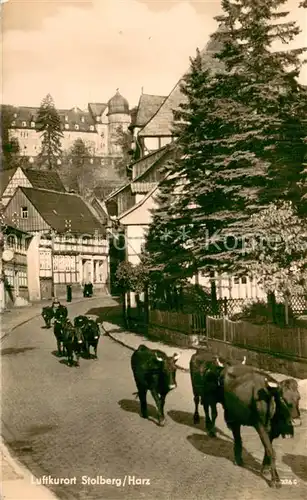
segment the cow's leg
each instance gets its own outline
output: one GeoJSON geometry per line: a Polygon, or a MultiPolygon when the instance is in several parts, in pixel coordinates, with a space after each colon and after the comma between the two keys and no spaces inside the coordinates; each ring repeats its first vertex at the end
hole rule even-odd
{"type": "Polygon", "coordinates": [[[198,396],[195,392],[194,394],[194,398],[195,410],[193,418],[194,424],[199,424],[200,422],[200,418],[198,410],[199,402],[199,394],[198,396]]]}
{"type": "Polygon", "coordinates": [[[62,353],[61,346],[61,342],[57,337],[57,344],[58,354],[60,357],[62,353]]]}
{"type": "Polygon", "coordinates": [[[268,434],[263,425],[258,425],[256,429],[264,447],[265,452],[261,470],[261,473],[263,473],[268,465],[270,465],[271,473],[271,487],[280,487],[281,485],[280,479],[277,472],[276,465],[275,452],[274,452],[271,440],[268,434]]]}
{"type": "Polygon", "coordinates": [[[94,355],[96,359],[98,358],[97,355],[98,342],[96,342],[94,346],[94,355]]]}
{"type": "MultiPolygon", "coordinates": [[[[158,415],[159,425],[162,426],[165,424],[165,418],[163,414],[162,401],[162,399],[156,390],[151,390],[151,393],[154,400],[156,404],[158,412],[158,415]]],[[[164,406],[164,403],[163,404],[164,406]]]]}
{"type": "Polygon", "coordinates": [[[216,433],[215,424],[217,416],[217,405],[215,401],[210,403],[211,413],[211,428],[209,431],[209,435],[212,437],[216,437],[216,433]]]}
{"type": "Polygon", "coordinates": [[[138,393],[140,401],[141,412],[141,416],[146,419],[148,418],[147,398],[147,389],[139,388],[138,389],[138,393]]]}
{"type": "Polygon", "coordinates": [[[231,429],[233,434],[234,442],[234,450],[235,464],[239,466],[243,466],[242,451],[242,446],[241,429],[241,425],[239,424],[232,423],[231,425],[231,429]]]}
{"type": "Polygon", "coordinates": [[[209,435],[212,436],[212,422],[210,417],[209,408],[209,404],[206,398],[202,398],[202,402],[204,410],[205,416],[205,428],[208,432],[209,435]]]}

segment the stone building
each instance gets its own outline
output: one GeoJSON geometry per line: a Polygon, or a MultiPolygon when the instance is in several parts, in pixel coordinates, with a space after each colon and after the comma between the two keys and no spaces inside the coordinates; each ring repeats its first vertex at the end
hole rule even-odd
{"type": "MultiPolygon", "coordinates": [[[[70,109],[59,109],[58,112],[60,116],[63,134],[62,145],[62,151],[69,150],[76,139],[81,138],[90,149],[92,157],[104,159],[121,156],[121,147],[117,144],[118,138],[118,134],[117,130],[120,126],[125,133],[131,123],[131,113],[128,102],[119,92],[118,88],[116,94],[106,103],[89,103],[87,109],[83,110],[77,107],[70,109]]],[[[10,137],[17,137],[20,147],[20,155],[28,157],[32,163],[41,150],[41,133],[37,131],[37,113],[39,108],[33,107],[19,106],[21,107],[13,107],[13,111],[11,125],[9,132],[10,137]]]]}

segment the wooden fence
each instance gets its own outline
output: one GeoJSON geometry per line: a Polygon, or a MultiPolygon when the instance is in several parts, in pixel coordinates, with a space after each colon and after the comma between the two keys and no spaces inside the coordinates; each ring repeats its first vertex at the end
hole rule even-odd
{"type": "Polygon", "coordinates": [[[206,321],[206,335],[208,339],[220,340],[241,347],[261,350],[270,353],[299,357],[307,359],[307,328],[289,328],[282,329],[270,324],[262,325],[255,325],[242,321],[234,322],[226,318],[216,318],[207,316],[206,321]]]}

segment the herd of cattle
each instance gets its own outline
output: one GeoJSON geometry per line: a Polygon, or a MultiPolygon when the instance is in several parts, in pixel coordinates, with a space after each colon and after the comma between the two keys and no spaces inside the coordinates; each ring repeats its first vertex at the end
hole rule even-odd
{"type": "Polygon", "coordinates": [[[94,357],[97,358],[97,350],[100,337],[100,330],[97,322],[83,315],[75,317],[73,323],[68,318],[68,311],[66,307],[60,304],[56,310],[49,306],[44,307],[42,311],[42,316],[45,322],[46,327],[50,329],[52,319],[54,319],[54,333],[57,344],[58,355],[61,356],[67,357],[68,365],[73,366],[75,363],[78,367],[81,354],[90,357],[90,347],[93,347],[94,351],[94,357]]]}
{"type": "MultiPolygon", "coordinates": [[[[262,473],[269,468],[271,473],[271,487],[280,487],[281,483],[276,468],[275,456],[272,444],[273,440],[279,437],[294,437],[294,427],[301,424],[299,406],[300,397],[296,380],[288,379],[278,383],[266,373],[251,366],[246,365],[246,357],[240,365],[223,362],[207,350],[199,349],[190,359],[190,373],[195,404],[194,423],[198,424],[200,420],[198,411],[199,401],[203,405],[205,416],[205,424],[208,436],[215,437],[215,423],[217,416],[217,403],[221,404],[224,410],[224,419],[234,438],[234,450],[235,464],[243,466],[242,452],[241,426],[251,426],[255,428],[264,447],[265,452],[262,464],[262,473]]],[[[176,381],[176,364],[179,357],[176,353],[171,358],[159,350],[152,350],[141,344],[131,357],[131,366],[137,388],[137,395],[140,401],[141,414],[143,418],[148,418],[146,395],[149,390],[157,406],[160,426],[165,424],[164,409],[166,395],[177,386],[176,381]]]]}
{"type": "MultiPolygon", "coordinates": [[[[271,473],[271,486],[280,488],[281,484],[276,468],[275,454],[272,445],[273,440],[281,436],[285,438],[294,436],[294,428],[301,425],[299,406],[300,396],[296,380],[290,378],[279,383],[266,373],[254,367],[246,365],[246,358],[239,364],[221,360],[205,349],[199,349],[190,359],[190,373],[195,406],[194,424],[200,423],[198,408],[200,402],[204,407],[206,431],[211,438],[216,436],[215,422],[217,417],[217,404],[221,404],[224,410],[224,419],[234,438],[234,455],[236,465],[243,466],[242,449],[241,426],[250,426],[256,429],[265,450],[262,466],[262,473],[269,469],[271,473]]],[[[148,418],[147,401],[147,392],[150,392],[157,406],[159,423],[162,427],[165,422],[164,407],[167,394],[177,387],[176,378],[178,355],[168,356],[163,351],[150,349],[142,344],[131,356],[131,366],[137,388],[136,394],[139,398],[142,418],[148,418]]],[[[43,308],[42,314],[47,328],[50,328],[52,318],[54,318],[54,330],[59,354],[67,356],[69,365],[73,364],[75,353],[78,365],[80,356],[84,352],[88,357],[92,345],[96,359],[100,332],[97,322],[84,316],[77,316],[72,324],[68,318],[68,312],[65,306],[60,305],[55,311],[50,307],[43,308]]]]}

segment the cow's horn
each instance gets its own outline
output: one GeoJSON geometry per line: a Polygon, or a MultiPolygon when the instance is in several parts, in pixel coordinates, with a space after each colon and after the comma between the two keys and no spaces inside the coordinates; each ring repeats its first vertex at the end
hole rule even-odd
{"type": "Polygon", "coordinates": [[[242,363],[244,366],[246,363],[246,356],[244,356],[242,363]]]}
{"type": "Polygon", "coordinates": [[[180,354],[176,353],[174,353],[173,357],[174,361],[178,361],[179,357],[180,359],[180,354]]]}
{"type": "Polygon", "coordinates": [[[270,381],[267,379],[266,380],[268,387],[272,388],[276,388],[278,387],[278,383],[270,381]]]}
{"type": "Polygon", "coordinates": [[[225,365],[221,363],[218,357],[216,357],[216,361],[218,366],[222,367],[225,365]]]}
{"type": "Polygon", "coordinates": [[[159,357],[157,353],[155,353],[156,355],[156,359],[161,362],[163,361],[163,358],[159,357]]]}

